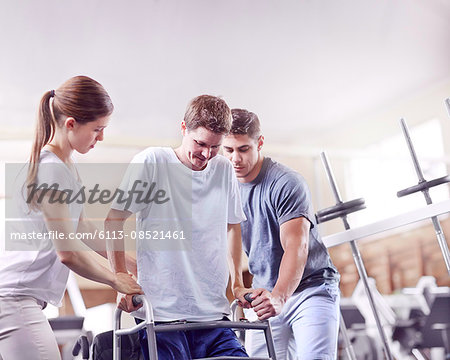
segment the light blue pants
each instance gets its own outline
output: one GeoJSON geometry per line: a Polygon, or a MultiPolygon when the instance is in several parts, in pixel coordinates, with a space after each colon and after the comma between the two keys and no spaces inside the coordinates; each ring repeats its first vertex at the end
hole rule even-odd
{"type": "MultiPolygon", "coordinates": [[[[275,348],[278,360],[329,360],[336,359],[339,324],[339,306],[340,294],[338,284],[325,284],[309,288],[293,295],[286,303],[281,314],[270,319],[275,348]]],[[[250,357],[268,357],[264,334],[262,331],[247,330],[245,345],[250,357]]],[[[253,309],[244,309],[246,317],[251,321],[258,319],[253,309]]]]}

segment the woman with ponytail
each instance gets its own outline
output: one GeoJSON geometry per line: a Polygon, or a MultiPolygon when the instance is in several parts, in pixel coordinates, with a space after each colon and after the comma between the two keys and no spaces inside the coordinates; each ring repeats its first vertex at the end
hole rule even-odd
{"type": "MultiPolygon", "coordinates": [[[[95,231],[95,227],[83,216],[83,204],[76,202],[54,202],[51,198],[62,198],[66,195],[62,189],[69,189],[76,193],[82,187],[72,157],[73,151],[84,154],[93,148],[97,141],[103,141],[103,133],[113,109],[113,105],[107,92],[97,81],[85,76],[78,76],[70,79],[57,89],[45,93],[41,99],[36,130],[25,183],[22,193],[22,201],[17,204],[19,223],[28,233],[34,232],[39,233],[59,232],[68,240],[70,233],[95,231]],[[33,185],[54,184],[59,185],[58,189],[48,192],[32,191],[33,185]]],[[[80,244],[52,237],[51,241],[41,241],[35,248],[0,252],[0,359],[9,360],[60,359],[56,339],[42,310],[48,302],[59,307],[64,293],[70,269],[86,278],[109,285],[119,292],[129,294],[142,293],[141,288],[128,273],[115,274],[98,263],[89,251],[78,250],[80,244]]],[[[105,257],[107,251],[98,251],[105,257]]]]}

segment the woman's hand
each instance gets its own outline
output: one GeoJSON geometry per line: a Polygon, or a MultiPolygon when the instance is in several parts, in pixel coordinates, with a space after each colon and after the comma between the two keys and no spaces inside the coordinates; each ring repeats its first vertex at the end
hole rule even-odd
{"type": "Polygon", "coordinates": [[[113,284],[111,285],[114,289],[120,293],[127,294],[143,294],[143,291],[139,284],[133,279],[131,274],[126,273],[122,273],[118,272],[114,276],[113,284]]]}

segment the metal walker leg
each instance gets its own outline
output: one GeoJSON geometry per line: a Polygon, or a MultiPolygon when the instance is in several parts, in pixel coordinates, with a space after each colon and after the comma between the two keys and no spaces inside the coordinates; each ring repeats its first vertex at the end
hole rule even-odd
{"type": "MultiPolygon", "coordinates": [[[[143,295],[134,295],[133,300],[134,304],[142,303],[145,311],[146,317],[145,321],[129,329],[120,329],[120,319],[122,311],[116,308],[115,315],[113,341],[113,360],[121,360],[120,336],[124,335],[128,335],[136,332],[144,328],[147,328],[147,334],[150,360],[158,360],[156,336],[156,332],[166,332],[206,329],[223,328],[264,330],[266,339],[269,357],[264,360],[277,360],[269,321],[246,322],[224,321],[210,321],[199,323],[182,323],[155,325],[154,320],[153,311],[151,305],[143,295]]],[[[210,359],[218,360],[233,359],[237,360],[241,359],[252,360],[263,360],[262,358],[233,357],[225,356],[223,357],[215,357],[210,359]]],[[[236,300],[232,306],[237,306],[236,300]]],[[[206,358],[201,360],[208,360],[206,358]]]]}

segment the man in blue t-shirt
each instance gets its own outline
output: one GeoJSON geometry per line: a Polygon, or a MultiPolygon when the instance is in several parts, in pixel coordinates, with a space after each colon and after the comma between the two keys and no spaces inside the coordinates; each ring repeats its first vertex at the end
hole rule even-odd
{"type": "MultiPolygon", "coordinates": [[[[241,223],[243,247],[249,259],[249,270],[253,277],[252,290],[237,286],[232,291],[245,309],[247,319],[270,319],[278,359],[336,359],[336,354],[339,323],[339,276],[319,235],[312,207],[309,189],[303,177],[293,170],[262,155],[261,150],[265,139],[261,134],[259,120],[255,114],[243,109],[232,109],[233,121],[231,131],[223,143],[224,153],[232,163],[240,184],[241,198],[247,220],[241,223]],[[253,300],[250,304],[244,299],[244,295],[250,292],[253,300]]],[[[247,331],[246,346],[250,356],[267,356],[263,334],[247,331]]]]}

